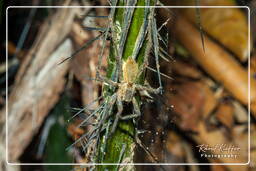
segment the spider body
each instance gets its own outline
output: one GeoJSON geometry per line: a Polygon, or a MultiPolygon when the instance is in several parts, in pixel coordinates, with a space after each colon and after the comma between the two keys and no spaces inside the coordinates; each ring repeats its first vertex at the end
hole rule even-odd
{"type": "MultiPolygon", "coordinates": [[[[86,109],[80,110],[90,114],[79,126],[85,126],[91,124],[88,120],[95,116],[92,129],[82,136],[74,143],[81,142],[82,146],[85,139],[86,145],[82,148],[87,150],[91,144],[95,156],[99,146],[104,158],[108,136],[115,132],[119,120],[132,120],[136,122],[135,118],[141,116],[140,104],[136,97],[146,97],[147,99],[153,99],[150,95],[150,93],[157,94],[161,92],[162,88],[159,67],[159,54],[158,31],[154,15],[154,11],[149,8],[145,8],[145,15],[140,29],[139,30],[134,46],[129,47],[133,49],[131,53],[124,50],[133,43],[128,39],[130,32],[129,32],[133,17],[134,8],[126,8],[123,22],[118,22],[120,21],[113,16],[116,13],[115,8],[111,8],[110,15],[108,16],[110,24],[104,32],[104,39],[102,45],[102,49],[100,54],[96,71],[96,80],[107,86],[102,93],[102,102],[98,108],[92,112],[86,109]],[[159,88],[156,89],[151,87],[146,81],[142,84],[137,81],[148,66],[148,60],[151,47],[154,49],[155,59],[159,82],[159,88]],[[100,73],[106,40],[110,34],[112,43],[110,44],[114,49],[110,48],[113,55],[109,61],[110,77],[108,78],[101,75],[100,73]],[[131,114],[127,113],[122,116],[123,112],[123,104],[128,105],[131,110],[124,110],[132,112],[131,114]],[[134,59],[143,59],[143,63],[139,65],[134,59]],[[124,59],[126,55],[131,55],[128,59],[124,59]],[[141,51],[142,47],[146,47],[145,50],[141,51]],[[116,60],[111,60],[113,56],[116,60]],[[100,135],[104,132],[104,136],[100,135]],[[104,141],[100,141],[102,137],[104,141]]],[[[121,151],[119,159],[121,159],[123,155],[121,151]]],[[[147,1],[147,6],[150,6],[150,1],[147,1]]],[[[111,5],[116,6],[117,1],[111,5]]],[[[133,5],[135,6],[137,1],[134,1],[133,5]]]]}
{"type": "Polygon", "coordinates": [[[131,102],[133,98],[136,91],[135,86],[135,84],[131,83],[127,83],[123,82],[125,83],[120,83],[119,90],[118,88],[117,95],[118,95],[117,98],[118,98],[122,101],[129,102],[131,102]]]}
{"type": "Polygon", "coordinates": [[[133,58],[128,58],[126,62],[125,61],[122,67],[123,73],[122,72],[123,79],[121,83],[119,85],[117,93],[118,97],[121,101],[130,102],[131,102],[133,98],[136,91],[136,86],[135,84],[136,78],[138,75],[138,70],[139,72],[138,65],[133,58]]]}
{"type": "Polygon", "coordinates": [[[115,131],[119,120],[126,120],[135,118],[140,116],[141,114],[139,105],[140,106],[135,98],[135,95],[138,91],[138,94],[145,94],[152,93],[157,94],[160,92],[160,88],[156,89],[149,87],[151,86],[140,85],[135,82],[138,78],[141,72],[139,69],[138,65],[134,59],[130,57],[121,65],[123,66],[119,68],[119,81],[121,80],[121,82],[116,82],[113,81],[98,75],[99,80],[108,84],[109,85],[117,88],[117,91],[111,96],[109,104],[110,104],[112,108],[112,105],[116,104],[117,106],[117,114],[116,114],[111,132],[112,134],[115,131]],[[134,113],[128,115],[122,116],[123,108],[123,102],[130,103],[132,103],[134,113]]]}
{"type": "Polygon", "coordinates": [[[123,74],[123,82],[130,83],[135,83],[137,77],[139,73],[139,69],[138,65],[134,59],[130,58],[128,58],[127,61],[126,60],[122,66],[123,74]]]}

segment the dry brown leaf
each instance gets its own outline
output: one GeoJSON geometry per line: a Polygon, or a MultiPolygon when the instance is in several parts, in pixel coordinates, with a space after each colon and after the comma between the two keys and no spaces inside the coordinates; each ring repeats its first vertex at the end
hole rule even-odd
{"type": "MultiPolygon", "coordinates": [[[[223,134],[220,130],[211,131],[207,130],[205,123],[201,122],[198,125],[198,136],[194,136],[195,140],[199,143],[197,144],[206,144],[210,146],[210,147],[214,147],[217,144],[225,144],[229,146],[236,145],[234,142],[229,142],[229,141],[223,134]]],[[[241,148],[241,149],[237,158],[220,158],[221,161],[219,162],[230,163],[246,163],[248,159],[248,148],[244,148],[244,146],[240,146],[240,144],[237,144],[237,146],[241,148]]],[[[245,171],[247,170],[247,166],[242,166],[238,168],[238,167],[231,165],[227,165],[227,166],[230,170],[239,171],[245,171]]],[[[225,153],[224,151],[223,154],[225,153]]]]}
{"type": "Polygon", "coordinates": [[[251,156],[250,169],[249,171],[256,171],[256,150],[252,150],[254,151],[251,151],[251,156]]]}
{"type": "Polygon", "coordinates": [[[70,135],[76,140],[77,139],[82,135],[86,132],[85,131],[76,125],[74,124],[69,124],[67,130],[70,135]]]}
{"type": "Polygon", "coordinates": [[[212,171],[228,171],[226,167],[225,169],[225,166],[217,165],[212,165],[211,168],[212,171]]]}
{"type": "MultiPolygon", "coordinates": [[[[176,22],[175,27],[175,33],[178,38],[183,44],[191,53],[197,61],[213,78],[222,83],[225,88],[236,98],[244,104],[248,106],[248,74],[245,68],[241,65],[229,54],[223,49],[215,43],[206,37],[204,38],[205,46],[205,52],[202,47],[197,45],[201,45],[201,41],[200,34],[187,20],[180,16],[179,16],[176,22]]],[[[256,81],[251,79],[251,98],[250,96],[251,104],[251,111],[254,111],[254,116],[256,116],[256,97],[255,99],[256,93],[256,81]]],[[[173,29],[173,27],[169,29],[173,29]]]]}
{"type": "Polygon", "coordinates": [[[235,126],[232,131],[233,142],[235,142],[235,144],[236,144],[242,149],[240,153],[241,156],[246,159],[247,157],[248,159],[248,128],[247,124],[245,124],[243,125],[235,126]]]}
{"type": "Polygon", "coordinates": [[[248,121],[248,112],[244,107],[243,105],[236,101],[233,101],[234,111],[234,115],[236,119],[239,123],[247,123],[248,121]]]}
{"type": "Polygon", "coordinates": [[[166,149],[172,154],[180,158],[184,158],[185,156],[185,152],[181,142],[182,141],[180,137],[175,133],[171,131],[170,131],[167,136],[166,145],[166,149]]]}
{"type": "Polygon", "coordinates": [[[180,85],[174,85],[172,89],[174,90],[174,94],[168,94],[167,97],[168,101],[169,99],[169,104],[173,105],[173,109],[176,114],[178,114],[180,121],[178,124],[183,130],[196,131],[196,126],[202,114],[202,107],[204,103],[204,98],[202,93],[201,92],[198,84],[193,82],[187,82],[180,85]]]}
{"type": "Polygon", "coordinates": [[[179,75],[195,79],[198,79],[202,77],[202,73],[192,65],[188,63],[183,62],[179,60],[175,60],[172,64],[171,62],[171,67],[173,72],[179,75]]]}
{"type": "Polygon", "coordinates": [[[214,93],[211,89],[209,85],[207,85],[207,81],[209,80],[205,79],[206,80],[202,80],[202,83],[205,85],[203,86],[201,91],[204,92],[205,96],[204,106],[202,106],[202,110],[203,116],[204,119],[208,117],[215,108],[217,105],[218,98],[216,97],[214,93]]]}
{"type": "Polygon", "coordinates": [[[186,81],[182,83],[175,85],[171,85],[173,92],[168,94],[167,95],[168,103],[172,105],[173,105],[173,109],[176,114],[181,118],[180,123],[178,124],[182,129],[192,131],[196,131],[198,121],[203,118],[206,118],[212,110],[213,110],[217,103],[213,93],[208,86],[207,86],[202,82],[198,81],[194,82],[190,81],[186,81]]]}
{"type": "Polygon", "coordinates": [[[256,150],[256,124],[251,124],[251,128],[250,126],[251,130],[251,148],[256,150]]]}
{"type": "Polygon", "coordinates": [[[231,102],[226,101],[221,103],[220,103],[215,113],[215,115],[217,119],[218,120],[224,125],[228,128],[231,129],[234,123],[234,108],[231,102]]]}
{"type": "Polygon", "coordinates": [[[255,55],[251,57],[250,62],[250,71],[251,77],[252,79],[256,79],[256,53],[255,55]]]}

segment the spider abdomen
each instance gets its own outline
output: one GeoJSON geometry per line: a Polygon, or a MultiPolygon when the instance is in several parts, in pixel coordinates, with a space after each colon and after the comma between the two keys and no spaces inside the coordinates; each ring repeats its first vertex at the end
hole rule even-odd
{"type": "Polygon", "coordinates": [[[138,76],[139,71],[138,66],[138,65],[134,59],[130,58],[128,58],[126,62],[123,65],[123,81],[127,83],[134,83],[136,79],[138,76]]]}

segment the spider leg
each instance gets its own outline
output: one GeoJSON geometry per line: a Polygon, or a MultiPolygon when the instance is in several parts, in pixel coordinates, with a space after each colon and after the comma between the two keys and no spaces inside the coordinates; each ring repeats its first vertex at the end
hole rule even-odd
{"type": "Polygon", "coordinates": [[[136,85],[136,89],[139,91],[146,91],[150,93],[157,94],[158,94],[162,91],[162,87],[160,87],[156,89],[149,86],[136,85]]]}
{"type": "Polygon", "coordinates": [[[105,83],[114,87],[117,87],[118,85],[118,83],[113,81],[112,80],[100,75],[101,74],[99,74],[96,79],[98,81],[105,83]]]}
{"type": "Polygon", "coordinates": [[[117,101],[117,107],[118,111],[115,117],[115,118],[112,129],[110,134],[112,135],[115,131],[119,120],[123,111],[123,105],[121,99],[117,98],[116,103],[117,101]]]}
{"type": "Polygon", "coordinates": [[[127,120],[139,117],[141,116],[141,114],[140,110],[139,105],[135,98],[134,97],[132,101],[133,105],[135,114],[132,114],[124,116],[121,117],[121,120],[127,120]]]}

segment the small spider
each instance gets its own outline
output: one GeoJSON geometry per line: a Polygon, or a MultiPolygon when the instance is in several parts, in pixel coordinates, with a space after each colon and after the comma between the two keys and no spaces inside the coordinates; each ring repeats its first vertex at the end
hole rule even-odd
{"type": "Polygon", "coordinates": [[[117,91],[111,96],[109,104],[113,105],[116,104],[117,106],[117,110],[118,110],[115,118],[111,132],[112,135],[115,132],[119,119],[124,120],[126,120],[139,117],[141,114],[140,110],[139,105],[135,97],[135,94],[138,93],[145,96],[150,97],[148,93],[158,94],[161,90],[161,88],[159,88],[155,89],[149,86],[145,86],[137,84],[136,81],[141,72],[139,69],[138,65],[134,59],[130,57],[123,63],[122,67],[119,72],[123,74],[119,75],[119,80],[123,80],[120,82],[115,82],[99,75],[98,76],[98,80],[104,82],[109,85],[117,88],[117,91]],[[134,104],[133,105],[134,110],[134,114],[132,114],[124,116],[121,115],[123,111],[123,102],[130,103],[134,104]]]}

